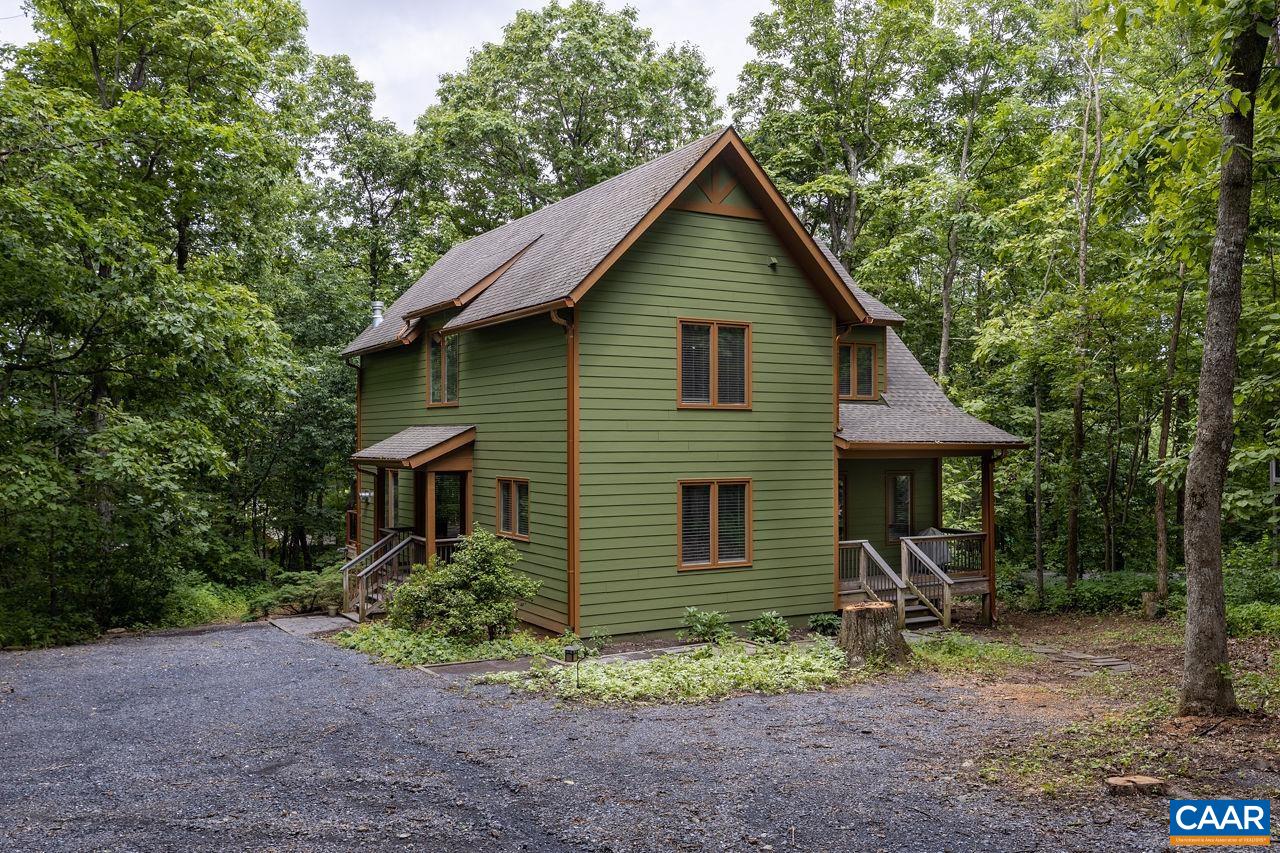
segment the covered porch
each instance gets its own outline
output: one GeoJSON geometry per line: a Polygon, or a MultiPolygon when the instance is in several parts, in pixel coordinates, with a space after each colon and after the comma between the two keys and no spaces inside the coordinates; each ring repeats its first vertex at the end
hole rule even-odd
{"type": "Polygon", "coordinates": [[[355,552],[343,567],[344,611],[358,620],[385,610],[392,586],[407,579],[413,565],[425,563],[429,555],[446,562],[473,523],[472,453],[476,430],[473,426],[412,427],[361,450],[351,456],[359,483],[371,483],[372,489],[359,489],[360,507],[353,511],[348,520],[355,552]],[[371,530],[360,529],[371,519],[371,530]]]}
{"type": "Polygon", "coordinates": [[[994,466],[1006,448],[966,445],[923,447],[879,446],[837,439],[837,548],[833,590],[836,608],[859,601],[880,600],[894,604],[901,628],[951,627],[955,600],[965,595],[980,598],[982,622],[989,624],[995,617],[995,523],[994,466]],[[972,531],[943,526],[943,459],[956,456],[977,457],[980,471],[980,525],[972,531]]]}

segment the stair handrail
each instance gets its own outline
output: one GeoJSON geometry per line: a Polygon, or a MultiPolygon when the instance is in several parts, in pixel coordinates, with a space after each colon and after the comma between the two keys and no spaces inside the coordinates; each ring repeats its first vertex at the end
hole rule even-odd
{"type": "MultiPolygon", "coordinates": [[[[890,580],[894,588],[894,600],[897,622],[899,629],[905,627],[906,610],[906,597],[907,583],[890,566],[874,548],[869,541],[861,540],[861,552],[867,560],[874,562],[879,570],[890,580]]],[[[864,583],[864,590],[878,600],[880,600],[868,584],[864,583]]]]}
{"type": "Polygon", "coordinates": [[[385,553],[357,574],[357,579],[363,579],[389,562],[403,550],[416,542],[426,541],[421,537],[406,535],[396,543],[385,553]]]}
{"type": "Polygon", "coordinates": [[[910,537],[902,537],[900,541],[902,550],[903,577],[919,601],[940,620],[944,628],[949,628],[951,623],[952,586],[955,582],[926,555],[910,537]],[[910,560],[914,556],[926,569],[942,582],[942,608],[935,605],[911,579],[910,560]]]}
{"type": "Polygon", "coordinates": [[[353,579],[352,570],[377,558],[378,554],[391,546],[402,536],[402,532],[397,530],[386,530],[383,537],[377,540],[367,549],[361,552],[344,564],[341,568],[343,583],[343,607],[347,610],[351,609],[356,601],[356,591],[353,587],[353,579]]]}

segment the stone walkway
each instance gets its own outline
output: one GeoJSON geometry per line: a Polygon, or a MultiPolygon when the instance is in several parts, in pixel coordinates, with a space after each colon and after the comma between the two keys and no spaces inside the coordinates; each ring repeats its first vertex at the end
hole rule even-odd
{"type": "Polygon", "coordinates": [[[315,614],[291,617],[276,617],[269,620],[271,625],[295,636],[309,637],[332,633],[354,627],[356,623],[343,616],[332,617],[321,614],[315,614]]]}
{"type": "Polygon", "coordinates": [[[1073,676],[1085,677],[1102,670],[1118,673],[1126,673],[1134,671],[1134,666],[1129,662],[1116,657],[1100,656],[1066,650],[1050,645],[1033,644],[1029,647],[1031,651],[1044,655],[1051,661],[1080,666],[1068,674],[1073,676]]]}

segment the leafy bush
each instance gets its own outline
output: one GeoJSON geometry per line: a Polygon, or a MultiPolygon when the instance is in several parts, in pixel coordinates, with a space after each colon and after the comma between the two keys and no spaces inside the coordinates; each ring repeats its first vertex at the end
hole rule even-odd
{"type": "Polygon", "coordinates": [[[791,628],[788,621],[775,611],[767,611],[748,623],[747,630],[750,639],[759,643],[787,643],[790,639],[791,628]]]}
{"type": "MultiPolygon", "coordinates": [[[[1126,572],[1113,572],[1079,580],[1074,588],[1068,589],[1063,581],[1046,582],[1044,598],[1039,600],[1033,589],[1015,605],[1023,609],[1053,613],[1078,612],[1095,614],[1140,611],[1142,593],[1156,590],[1156,579],[1153,574],[1126,572]]],[[[1171,594],[1176,597],[1184,588],[1182,584],[1171,581],[1171,594]]]]}
{"type": "Polygon", "coordinates": [[[971,672],[994,673],[1015,665],[1029,663],[1035,659],[1035,655],[1021,647],[997,642],[980,641],[972,637],[955,632],[946,631],[912,647],[913,658],[917,664],[925,668],[942,672],[971,672]]]}
{"type": "Polygon", "coordinates": [[[0,648],[39,648],[78,643],[94,638],[101,632],[98,624],[86,613],[74,613],[50,616],[30,612],[15,606],[5,611],[0,623],[0,648]]]}
{"type": "Polygon", "coordinates": [[[249,606],[244,595],[240,591],[203,579],[198,574],[190,573],[179,576],[175,585],[162,601],[157,627],[187,627],[218,622],[229,622],[242,620],[249,613],[249,606]]]}
{"type": "Polygon", "coordinates": [[[441,634],[474,642],[497,639],[506,635],[516,626],[518,604],[536,595],[541,583],[516,571],[514,567],[521,557],[510,542],[482,529],[477,529],[462,539],[450,562],[438,566],[432,558],[425,567],[415,567],[408,581],[395,589],[388,611],[389,623],[402,629],[420,629],[428,626],[441,634]]]}
{"type": "Polygon", "coordinates": [[[702,611],[695,607],[687,607],[683,619],[684,629],[679,633],[683,639],[709,643],[720,643],[733,638],[734,634],[725,615],[718,611],[702,611]]]}
{"type": "Polygon", "coordinates": [[[335,564],[316,572],[281,572],[275,575],[272,584],[259,584],[251,588],[247,594],[249,609],[254,613],[264,617],[272,613],[307,613],[329,606],[340,606],[342,598],[342,583],[341,564],[335,564]]]}
{"type": "Polygon", "coordinates": [[[820,613],[811,615],[808,620],[808,626],[809,630],[815,633],[826,636],[834,636],[838,634],[841,623],[841,617],[836,613],[820,613]]]}
{"type": "Polygon", "coordinates": [[[1229,636],[1244,637],[1262,635],[1280,637],[1280,605],[1259,601],[1253,601],[1242,604],[1227,605],[1227,627],[1229,636]]]}
{"type": "Polygon", "coordinates": [[[845,654],[828,640],[820,639],[811,646],[773,646],[748,654],[740,643],[706,647],[688,653],[665,655],[646,661],[627,663],[584,662],[577,667],[535,667],[527,672],[502,673],[481,677],[480,682],[509,684],[512,688],[553,693],[562,698],[606,703],[613,702],[697,702],[726,697],[740,692],[779,693],[822,689],[848,678],[845,654]]]}
{"type": "Polygon", "coordinates": [[[1237,605],[1252,602],[1263,602],[1274,605],[1280,605],[1280,573],[1273,569],[1273,547],[1271,538],[1263,538],[1257,542],[1238,545],[1224,554],[1223,564],[1225,597],[1228,605],[1237,605]]]}
{"type": "Polygon", "coordinates": [[[1273,655],[1270,659],[1268,668],[1257,672],[1242,672],[1233,674],[1233,680],[1238,698],[1244,707],[1265,713],[1280,704],[1280,655],[1273,655]]]}
{"type": "Polygon", "coordinates": [[[384,623],[363,623],[358,627],[335,635],[333,640],[338,646],[363,652],[386,662],[406,666],[455,662],[482,659],[508,659],[539,654],[560,657],[571,637],[539,638],[527,632],[516,632],[504,638],[476,643],[430,631],[407,630],[384,623]]]}

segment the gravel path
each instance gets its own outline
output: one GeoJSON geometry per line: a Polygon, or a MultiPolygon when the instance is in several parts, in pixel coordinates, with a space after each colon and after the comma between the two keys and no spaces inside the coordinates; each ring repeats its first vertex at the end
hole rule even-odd
{"type": "Polygon", "coordinates": [[[973,851],[1156,850],[1168,843],[1156,806],[1102,798],[1080,811],[1047,801],[1025,800],[980,786],[956,770],[980,736],[1020,726],[956,701],[964,692],[932,685],[926,677],[817,694],[744,698],[693,707],[590,708],[508,696],[504,688],[450,689],[423,673],[372,664],[361,655],[258,624],[194,635],[141,637],[38,652],[0,653],[0,848],[27,850],[344,850],[356,847],[444,851],[711,850],[973,851]]]}

